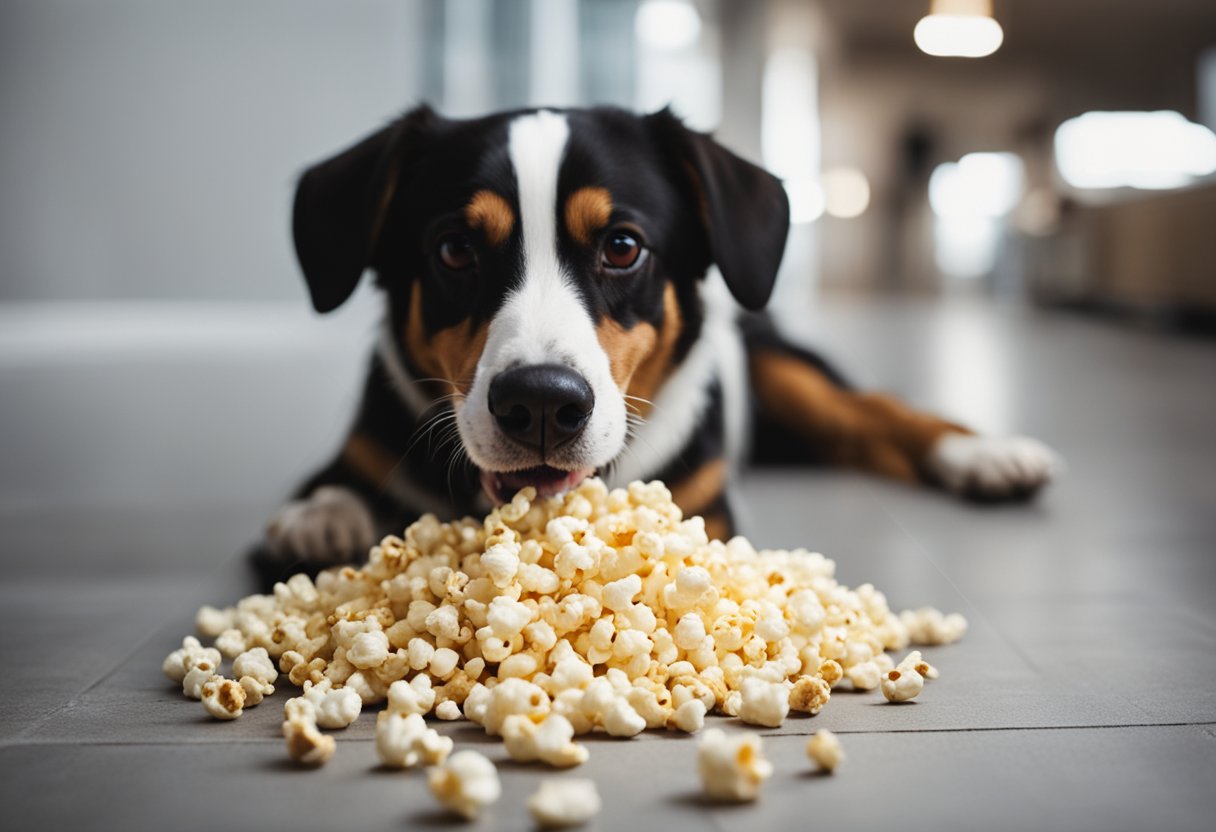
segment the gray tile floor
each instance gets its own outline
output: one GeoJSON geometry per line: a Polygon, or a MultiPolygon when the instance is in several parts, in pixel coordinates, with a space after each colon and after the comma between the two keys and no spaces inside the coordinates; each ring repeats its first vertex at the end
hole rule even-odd
{"type": "MultiPolygon", "coordinates": [[[[838,694],[819,717],[790,720],[764,740],[778,771],[755,807],[706,807],[697,794],[694,739],[651,733],[629,742],[590,738],[591,762],[563,776],[595,777],[606,803],[596,829],[795,828],[823,825],[909,829],[1208,829],[1216,807],[1216,459],[1216,347],[1212,343],[981,303],[836,302],[797,322],[865,380],[991,430],[1020,429],[1050,441],[1068,458],[1068,475],[1033,506],[979,508],[955,503],[938,495],[841,471],[753,472],[742,481],[751,537],[762,546],[810,546],[835,558],[844,583],[873,581],[899,606],[929,604],[966,613],[973,627],[961,644],[929,651],[943,675],[913,705],[894,707],[871,695],[838,694]],[[834,778],[809,776],[802,750],[805,736],[823,726],[842,734],[849,760],[834,778]]],[[[0,678],[0,800],[5,829],[398,829],[448,826],[426,796],[422,775],[378,771],[367,716],[342,734],[334,762],[318,772],[299,772],[284,764],[276,704],[264,705],[234,723],[214,724],[161,677],[158,663],[188,629],[197,604],[229,602],[250,591],[237,554],[288,483],[333,442],[356,384],[350,375],[367,321],[356,318],[295,350],[172,352],[151,357],[0,356],[0,446],[8,463],[0,473],[0,643],[6,667],[0,678]]],[[[476,828],[529,829],[524,803],[542,771],[504,762],[505,798],[476,828]]],[[[502,762],[503,752],[468,725],[441,728],[502,762]]]]}

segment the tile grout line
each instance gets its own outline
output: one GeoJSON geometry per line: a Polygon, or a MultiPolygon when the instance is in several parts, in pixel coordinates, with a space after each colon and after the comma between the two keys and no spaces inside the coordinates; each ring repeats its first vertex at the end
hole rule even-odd
{"type": "MultiPolygon", "coordinates": [[[[838,735],[861,736],[928,734],[1000,733],[1044,731],[1097,731],[1144,728],[1170,728],[1191,727],[1207,729],[1211,735],[1216,727],[1216,721],[1183,722],[1030,726],[1018,726],[970,728],[860,730],[839,729],[833,732],[838,735]]],[[[165,740],[131,741],[96,740],[92,741],[69,740],[23,741],[20,737],[0,743],[0,750],[17,747],[49,747],[62,746],[85,747],[174,747],[275,746],[282,744],[278,738],[243,738],[196,741],[165,740]]],[[[330,732],[326,733],[342,744],[374,743],[374,737],[340,737],[330,732]]],[[[808,737],[813,733],[771,733],[757,732],[761,737],[772,739],[787,737],[808,737]]],[[[650,737],[655,741],[663,741],[655,734],[650,737]]]]}
{"type": "Polygon", "coordinates": [[[983,614],[971,599],[953,580],[930,555],[926,546],[880,501],[871,497],[876,506],[885,514],[908,539],[922,556],[955,591],[978,620],[983,622],[988,627],[1017,655],[1023,660],[1029,669],[1041,677],[1045,675],[1029,655],[1000,628],[995,625],[987,616],[983,614]]]}

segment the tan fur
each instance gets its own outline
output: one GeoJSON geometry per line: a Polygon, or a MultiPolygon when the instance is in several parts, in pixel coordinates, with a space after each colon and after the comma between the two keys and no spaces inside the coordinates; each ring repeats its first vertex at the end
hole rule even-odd
{"type": "MultiPolygon", "coordinates": [[[[638,399],[651,400],[672,369],[672,355],[683,324],[673,284],[668,283],[664,293],[664,315],[660,330],[648,323],[639,323],[628,329],[610,318],[605,318],[597,327],[597,337],[609,360],[614,381],[623,392],[638,399]]],[[[639,410],[643,416],[649,412],[649,406],[643,402],[630,401],[630,408],[639,410]]]]}
{"type": "Polygon", "coordinates": [[[565,223],[572,238],[581,245],[588,246],[592,244],[595,233],[609,224],[613,208],[613,202],[609,191],[601,187],[588,186],[578,189],[567,200],[565,210],[565,223]]]}
{"type": "Polygon", "coordinates": [[[484,349],[488,332],[488,322],[474,329],[468,319],[435,333],[428,338],[422,320],[421,283],[415,282],[412,290],[408,323],[404,335],[406,349],[414,365],[426,375],[447,383],[455,393],[466,396],[472,383],[477,363],[484,349]]]}
{"type": "Polygon", "coordinates": [[[787,427],[804,437],[812,449],[829,462],[855,466],[906,481],[922,479],[924,462],[931,447],[944,433],[968,432],[965,428],[913,409],[888,396],[842,390],[820,372],[797,358],[773,351],[755,351],[749,361],[753,386],[765,409],[787,427]]]}
{"type": "Polygon", "coordinates": [[[509,238],[515,223],[515,214],[505,198],[495,192],[483,189],[476,192],[465,209],[465,218],[470,227],[482,230],[490,245],[496,247],[502,244],[509,238]]]}
{"type": "Polygon", "coordinates": [[[348,438],[342,450],[342,457],[349,467],[366,481],[380,488],[387,487],[396,463],[392,454],[365,434],[354,432],[348,438]]]}

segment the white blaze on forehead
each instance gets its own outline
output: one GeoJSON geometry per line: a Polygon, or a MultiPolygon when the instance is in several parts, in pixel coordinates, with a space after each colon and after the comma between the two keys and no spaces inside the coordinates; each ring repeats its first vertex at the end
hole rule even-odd
{"type": "Polygon", "coordinates": [[[489,384],[498,373],[515,366],[551,363],[565,365],[582,374],[595,394],[595,408],[582,434],[545,462],[563,468],[599,467],[610,461],[622,447],[625,434],[625,403],[612,377],[610,363],[597,338],[595,326],[558,255],[558,177],[570,131],[565,116],[548,110],[517,117],[509,126],[508,153],[515,171],[522,226],[522,257],[518,285],[508,295],[489,327],[486,345],[458,423],[471,458],[482,469],[500,471],[540,464],[506,442],[500,435],[487,406],[489,384]]]}

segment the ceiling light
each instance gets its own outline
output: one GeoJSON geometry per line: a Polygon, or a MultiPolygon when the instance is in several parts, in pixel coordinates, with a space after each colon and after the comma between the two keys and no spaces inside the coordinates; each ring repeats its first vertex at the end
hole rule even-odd
{"type": "Polygon", "coordinates": [[[919,21],[914,29],[914,38],[917,45],[925,53],[936,56],[977,58],[993,54],[1003,43],[1003,31],[1000,25],[992,16],[992,0],[933,0],[930,7],[930,14],[919,21]]]}

